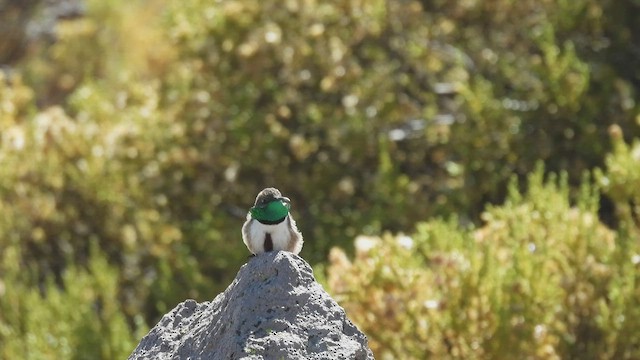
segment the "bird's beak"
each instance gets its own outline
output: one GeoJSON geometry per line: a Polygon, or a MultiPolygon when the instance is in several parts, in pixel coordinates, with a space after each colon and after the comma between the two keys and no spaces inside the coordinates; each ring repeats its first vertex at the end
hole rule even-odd
{"type": "Polygon", "coordinates": [[[287,197],[280,197],[276,199],[286,202],[288,204],[292,203],[291,202],[289,198],[287,197]]]}
{"type": "Polygon", "coordinates": [[[285,203],[284,204],[288,210],[289,209],[291,208],[291,202],[289,198],[287,197],[280,197],[276,199],[285,203]]]}

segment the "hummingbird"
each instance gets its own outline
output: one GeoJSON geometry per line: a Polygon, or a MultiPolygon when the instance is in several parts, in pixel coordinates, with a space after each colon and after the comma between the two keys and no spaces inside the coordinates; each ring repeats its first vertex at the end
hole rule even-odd
{"type": "Polygon", "coordinates": [[[289,198],[283,196],[278,189],[270,187],[264,189],[258,193],[254,205],[249,211],[242,229],[242,233],[243,241],[252,254],[257,255],[266,252],[284,250],[297,254],[301,251],[303,244],[303,238],[301,233],[297,228],[295,221],[289,212],[291,206],[291,202],[289,198]]]}

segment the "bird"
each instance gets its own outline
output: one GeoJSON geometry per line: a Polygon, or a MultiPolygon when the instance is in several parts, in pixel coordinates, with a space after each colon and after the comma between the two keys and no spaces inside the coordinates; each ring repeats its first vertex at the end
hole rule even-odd
{"type": "Polygon", "coordinates": [[[284,250],[295,254],[299,254],[303,246],[303,237],[301,233],[297,228],[295,221],[289,212],[291,206],[291,202],[289,198],[283,196],[279,190],[272,187],[264,189],[258,193],[254,205],[247,214],[246,221],[242,228],[242,236],[244,244],[253,255],[257,255],[267,252],[284,250]]]}

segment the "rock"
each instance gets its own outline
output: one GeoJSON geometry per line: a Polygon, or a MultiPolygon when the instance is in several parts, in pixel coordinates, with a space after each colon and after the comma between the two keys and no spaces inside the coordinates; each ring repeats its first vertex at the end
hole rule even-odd
{"type": "Polygon", "coordinates": [[[160,321],[142,340],[128,359],[293,359],[374,359],[368,346],[366,336],[356,328],[346,316],[344,309],[337,304],[315,279],[311,268],[301,257],[288,252],[270,252],[252,258],[241,268],[232,284],[212,301],[199,304],[193,300],[186,300],[163,317],[160,321]]]}
{"type": "Polygon", "coordinates": [[[10,71],[10,65],[14,65],[22,59],[31,44],[40,40],[45,40],[51,43],[55,40],[56,26],[59,20],[77,18],[83,16],[85,12],[84,0],[0,0],[0,67],[5,71],[10,71]]]}

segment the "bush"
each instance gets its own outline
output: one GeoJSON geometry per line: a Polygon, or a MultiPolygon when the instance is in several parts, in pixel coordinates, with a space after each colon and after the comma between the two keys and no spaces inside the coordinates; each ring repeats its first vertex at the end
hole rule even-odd
{"type": "MultiPolygon", "coordinates": [[[[320,266],[335,244],[351,251],[350,241],[359,234],[405,231],[432,217],[457,215],[461,224],[478,224],[486,203],[499,203],[506,197],[507,178],[527,176],[540,158],[551,171],[566,170],[566,186],[560,190],[577,195],[583,171],[608,166],[598,179],[621,224],[616,239],[634,239],[638,199],[625,183],[637,182],[633,170],[635,155],[620,138],[607,159],[611,144],[603,139],[611,124],[617,124],[628,140],[638,136],[637,71],[637,13],[634,2],[582,0],[569,3],[495,0],[479,2],[411,1],[285,1],[189,0],[176,4],[165,1],[87,0],[86,17],[56,23],[56,43],[30,42],[21,59],[11,56],[12,70],[0,72],[0,252],[13,251],[30,274],[24,289],[46,288],[51,280],[60,287],[67,272],[88,268],[92,241],[117,271],[119,304],[130,326],[141,313],[149,325],[183,298],[210,299],[229,283],[248,254],[240,240],[240,227],[257,191],[266,186],[277,186],[293,199],[293,212],[307,240],[302,255],[320,266]]],[[[474,237],[448,222],[437,227],[461,239],[474,237]]],[[[534,215],[526,207],[513,212],[524,218],[534,215]]],[[[24,13],[17,19],[21,27],[27,22],[24,13]]]]}
{"type": "Polygon", "coordinates": [[[86,269],[71,267],[65,271],[59,284],[52,278],[48,278],[41,287],[26,285],[32,282],[33,269],[25,269],[20,266],[20,253],[17,247],[13,246],[4,250],[0,259],[3,270],[3,278],[0,284],[0,357],[7,359],[123,359],[131,352],[138,340],[146,330],[142,317],[138,316],[134,317],[135,324],[129,324],[117,298],[118,292],[119,274],[117,270],[108,264],[104,256],[95,247],[86,269]]]}
{"type": "MultiPolygon", "coordinates": [[[[615,126],[610,129],[613,145],[613,149],[612,153],[608,154],[605,159],[606,167],[605,171],[598,170],[597,172],[599,183],[604,187],[604,193],[612,199],[617,219],[621,222],[620,227],[621,231],[628,232],[631,239],[640,237],[640,232],[640,140],[634,139],[631,145],[627,144],[622,137],[622,131],[619,127],[615,126]]],[[[640,123],[640,116],[637,121],[640,123]]]]}
{"type": "Polygon", "coordinates": [[[368,334],[376,358],[422,359],[427,358],[508,358],[516,354],[524,358],[632,359],[639,357],[640,331],[640,297],[637,288],[640,244],[607,228],[597,218],[598,190],[585,181],[581,194],[573,206],[569,203],[569,190],[565,176],[543,182],[542,169],[528,178],[528,191],[522,195],[512,183],[506,204],[489,207],[483,214],[483,226],[474,230],[463,230],[453,221],[431,221],[419,224],[413,236],[385,236],[381,238],[359,238],[356,242],[356,255],[352,262],[337,248],[332,251],[327,277],[328,289],[344,307],[356,324],[368,334]]]}

